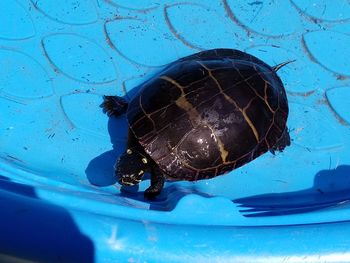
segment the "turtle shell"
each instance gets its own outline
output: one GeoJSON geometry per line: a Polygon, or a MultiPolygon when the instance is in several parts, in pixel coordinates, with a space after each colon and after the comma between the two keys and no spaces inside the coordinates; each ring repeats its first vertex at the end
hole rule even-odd
{"type": "Polygon", "coordinates": [[[215,49],[198,53],[178,60],[170,64],[162,71],[141,85],[139,93],[130,101],[127,113],[127,118],[131,130],[149,155],[167,175],[168,179],[189,181],[210,178],[232,170],[254,159],[274,147],[281,138],[285,132],[288,113],[288,107],[286,95],[282,82],[273,68],[252,55],[237,50],[227,49],[215,49]]]}

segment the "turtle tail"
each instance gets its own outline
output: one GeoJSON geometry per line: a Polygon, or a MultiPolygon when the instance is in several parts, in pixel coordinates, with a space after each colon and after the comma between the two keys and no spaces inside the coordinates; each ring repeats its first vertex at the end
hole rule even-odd
{"type": "Polygon", "coordinates": [[[104,112],[110,117],[113,116],[117,117],[121,115],[126,113],[128,107],[128,103],[124,98],[117,96],[103,96],[104,101],[103,102],[101,105],[101,108],[102,106],[104,112]]]}
{"type": "Polygon", "coordinates": [[[297,60],[288,60],[290,61],[283,62],[272,67],[273,71],[277,72],[279,70],[283,67],[290,63],[292,63],[296,61],[297,60]]]}

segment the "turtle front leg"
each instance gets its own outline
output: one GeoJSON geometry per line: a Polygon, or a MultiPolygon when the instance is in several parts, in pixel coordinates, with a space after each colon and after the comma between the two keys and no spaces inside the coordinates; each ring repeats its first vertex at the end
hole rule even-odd
{"type": "Polygon", "coordinates": [[[149,199],[153,199],[161,193],[161,191],[163,188],[165,180],[165,176],[163,172],[159,167],[155,165],[151,169],[151,185],[144,193],[145,198],[149,199]]]}

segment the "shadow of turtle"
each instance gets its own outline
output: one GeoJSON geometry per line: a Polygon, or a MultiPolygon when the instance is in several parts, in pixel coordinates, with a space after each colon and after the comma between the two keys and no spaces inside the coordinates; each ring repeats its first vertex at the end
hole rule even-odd
{"type": "Polygon", "coordinates": [[[38,262],[94,262],[94,246],[91,240],[81,232],[68,211],[61,207],[40,199],[36,194],[35,189],[27,185],[16,183],[4,176],[0,176],[0,207],[1,211],[0,238],[0,262],[7,262],[7,257],[13,257],[20,262],[28,260],[38,262]]]}
{"type": "MultiPolygon", "coordinates": [[[[119,158],[121,154],[125,151],[127,143],[128,137],[128,125],[127,120],[125,114],[117,117],[110,117],[108,120],[108,131],[112,147],[110,151],[105,152],[91,160],[85,170],[85,173],[89,182],[93,185],[98,186],[109,186],[115,184],[119,176],[115,174],[114,167],[116,162],[119,158]]],[[[141,88],[141,86],[136,86],[136,87],[127,92],[127,94],[123,97],[129,102],[131,98],[135,97],[141,88]]],[[[105,114],[102,106],[103,100],[101,100],[101,114],[105,114]]]]}
{"type": "Polygon", "coordinates": [[[105,152],[91,160],[88,165],[85,171],[88,180],[92,185],[99,186],[107,186],[115,184],[117,181],[117,176],[115,175],[114,166],[120,155],[125,151],[127,139],[128,127],[125,115],[117,118],[111,117],[108,121],[108,131],[112,145],[112,150],[105,152]]]}
{"type": "Polygon", "coordinates": [[[275,193],[258,195],[236,199],[232,201],[238,204],[243,210],[240,211],[246,216],[263,216],[284,215],[308,212],[324,208],[337,206],[345,203],[350,200],[350,165],[341,165],[334,169],[320,171],[315,175],[313,187],[298,191],[282,193],[275,193]]]}

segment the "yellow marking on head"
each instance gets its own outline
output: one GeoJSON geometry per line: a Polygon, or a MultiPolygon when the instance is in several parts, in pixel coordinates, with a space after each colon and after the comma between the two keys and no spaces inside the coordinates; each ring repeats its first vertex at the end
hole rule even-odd
{"type": "Polygon", "coordinates": [[[130,155],[131,154],[133,153],[131,149],[127,149],[126,153],[130,155]]]}
{"type": "Polygon", "coordinates": [[[145,174],[144,173],[144,171],[142,170],[140,170],[138,174],[139,175],[145,174]]]}
{"type": "Polygon", "coordinates": [[[142,158],[142,162],[145,164],[149,163],[148,162],[147,158],[142,158]]]}
{"type": "Polygon", "coordinates": [[[129,186],[133,186],[134,184],[130,182],[124,182],[122,179],[122,184],[129,186]]]}

